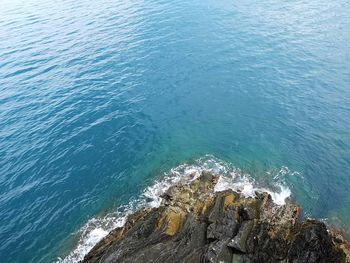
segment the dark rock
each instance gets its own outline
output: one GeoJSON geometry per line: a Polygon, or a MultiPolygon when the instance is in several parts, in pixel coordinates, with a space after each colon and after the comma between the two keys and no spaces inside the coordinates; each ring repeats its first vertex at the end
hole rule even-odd
{"type": "Polygon", "coordinates": [[[218,240],[210,243],[205,255],[206,262],[214,262],[212,263],[221,262],[231,262],[233,253],[232,252],[226,244],[230,241],[227,239],[225,240],[218,240]]]}
{"type": "Polygon", "coordinates": [[[247,251],[246,246],[246,242],[249,236],[254,225],[254,222],[251,220],[247,221],[244,221],[241,226],[238,233],[228,244],[228,246],[237,250],[240,252],[246,253],[247,251]]]}
{"type": "Polygon", "coordinates": [[[278,262],[349,262],[349,245],[340,235],[329,232],[324,224],[313,220],[298,224],[299,207],[291,203],[280,206],[273,203],[271,197],[268,193],[256,193],[256,196],[247,198],[230,190],[219,192],[214,192],[214,187],[219,177],[205,171],[199,178],[172,186],[162,197],[162,202],[160,208],[142,209],[129,216],[125,225],[112,231],[85,256],[83,263],[138,262],[142,263],[161,262],[216,262],[245,263],[278,262]]]}
{"type": "Polygon", "coordinates": [[[297,234],[293,237],[288,255],[289,262],[311,262],[309,263],[316,262],[324,263],[329,262],[345,262],[345,255],[342,250],[338,247],[336,247],[332,237],[329,233],[324,223],[313,220],[308,220],[302,224],[297,234]]]}

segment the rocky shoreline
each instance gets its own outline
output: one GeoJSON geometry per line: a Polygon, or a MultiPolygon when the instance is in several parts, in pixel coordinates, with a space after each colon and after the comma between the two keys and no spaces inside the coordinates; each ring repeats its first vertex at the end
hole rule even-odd
{"type": "Polygon", "coordinates": [[[162,195],[162,204],[157,208],[144,208],[129,216],[124,226],[113,230],[90,251],[84,258],[83,263],[114,262],[250,262],[350,262],[350,247],[348,242],[337,232],[327,229],[326,225],[320,221],[308,219],[302,222],[299,219],[300,210],[298,206],[290,202],[283,205],[276,205],[269,194],[265,192],[256,192],[254,197],[246,197],[241,193],[230,190],[215,192],[214,189],[219,177],[209,172],[203,172],[200,177],[185,181],[181,181],[168,189],[166,193],[162,195]]]}

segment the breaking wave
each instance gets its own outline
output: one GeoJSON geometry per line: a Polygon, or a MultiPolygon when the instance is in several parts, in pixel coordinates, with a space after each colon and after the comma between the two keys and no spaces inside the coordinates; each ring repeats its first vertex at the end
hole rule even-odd
{"type": "Polygon", "coordinates": [[[161,202],[161,195],[167,191],[172,186],[180,181],[190,181],[198,178],[203,171],[209,171],[220,176],[214,191],[222,191],[228,189],[241,192],[244,196],[254,196],[256,191],[264,191],[270,194],[274,202],[278,205],[283,205],[287,199],[291,197],[291,191],[284,180],[287,175],[294,175],[298,173],[292,172],[286,167],[282,167],[281,169],[267,172],[266,177],[273,183],[272,187],[264,186],[251,175],[246,173],[230,164],[225,162],[210,155],[207,155],[202,158],[198,159],[191,163],[185,163],[178,166],[165,173],[144,190],[138,199],[131,201],[126,205],[119,208],[117,212],[110,213],[102,217],[91,218],[77,233],[78,241],[76,245],[70,253],[64,258],[58,258],[57,263],[73,263],[78,262],[103,238],[112,230],[115,228],[123,226],[128,215],[143,207],[158,207],[161,202]]]}

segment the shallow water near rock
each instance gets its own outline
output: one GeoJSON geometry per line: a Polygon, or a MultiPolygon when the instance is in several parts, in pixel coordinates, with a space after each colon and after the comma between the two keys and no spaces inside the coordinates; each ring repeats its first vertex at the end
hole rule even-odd
{"type": "Polygon", "coordinates": [[[282,199],[288,195],[301,205],[304,215],[320,218],[345,230],[350,229],[350,131],[350,32],[349,1],[278,1],[272,0],[235,2],[229,1],[138,1],[101,1],[3,0],[0,4],[0,262],[54,262],[61,258],[73,262],[109,230],[122,223],[125,215],[143,205],[157,205],[158,189],[167,184],[163,179],[174,171],[181,174],[189,168],[229,169],[228,180],[233,180],[249,194],[254,187],[267,189],[282,199]],[[238,171],[242,176],[231,178],[230,173],[238,171]]]}

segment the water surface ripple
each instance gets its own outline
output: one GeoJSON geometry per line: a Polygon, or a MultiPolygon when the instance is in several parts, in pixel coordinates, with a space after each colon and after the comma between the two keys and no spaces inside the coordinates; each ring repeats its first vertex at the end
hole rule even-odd
{"type": "Polygon", "coordinates": [[[236,166],[263,182],[273,170],[285,167],[297,172],[298,176],[286,176],[285,181],[306,215],[324,218],[345,229],[350,229],[350,131],[350,2],[345,0],[247,1],[138,0],[64,1],[42,0],[1,0],[0,7],[0,262],[52,262],[67,255],[76,242],[76,232],[92,217],[105,214],[137,197],[156,176],[182,163],[210,154],[236,166]]]}

